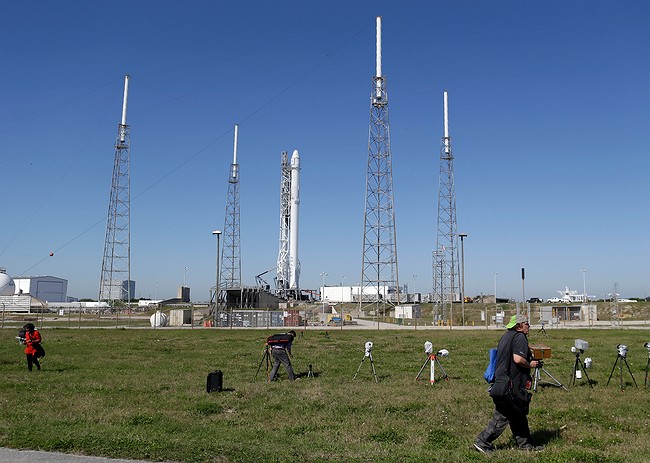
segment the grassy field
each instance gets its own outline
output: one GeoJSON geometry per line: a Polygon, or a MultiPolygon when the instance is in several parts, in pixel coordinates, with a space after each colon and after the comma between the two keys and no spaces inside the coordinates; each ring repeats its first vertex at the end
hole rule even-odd
{"type": "MultiPolygon", "coordinates": [[[[487,362],[487,349],[495,347],[502,331],[419,330],[373,331],[351,330],[307,331],[294,342],[294,367],[302,378],[291,384],[281,367],[281,382],[267,383],[264,363],[258,375],[265,337],[273,331],[196,329],[58,329],[43,329],[46,352],[42,371],[29,373],[14,329],[0,329],[0,446],[112,457],[189,462],[324,462],[449,462],[486,461],[472,446],[473,439],[486,424],[493,410],[482,375],[487,362]],[[430,386],[426,369],[421,382],[414,379],[426,360],[422,346],[428,340],[451,353],[440,361],[450,377],[430,386]],[[217,369],[224,371],[224,392],[205,393],[206,373],[217,369]],[[374,382],[369,362],[362,362],[365,341],[374,342],[374,361],[380,382],[374,382]],[[315,377],[306,377],[311,363],[315,377]],[[361,365],[357,379],[352,378],[361,365]]],[[[552,330],[547,338],[532,329],[530,343],[543,343],[554,349],[546,369],[567,386],[568,390],[541,385],[534,396],[529,419],[535,439],[548,447],[543,453],[525,454],[515,449],[509,430],[496,442],[498,449],[490,461],[583,462],[647,462],[650,451],[650,390],[644,387],[648,352],[642,343],[650,341],[650,330],[552,330]],[[589,341],[590,347],[583,357],[593,357],[593,368],[587,371],[595,386],[590,389],[585,379],[569,384],[575,357],[570,351],[576,337],[589,341]],[[625,367],[621,391],[618,367],[609,385],[605,385],[616,360],[618,343],[629,345],[628,362],[639,388],[625,367]]]]}

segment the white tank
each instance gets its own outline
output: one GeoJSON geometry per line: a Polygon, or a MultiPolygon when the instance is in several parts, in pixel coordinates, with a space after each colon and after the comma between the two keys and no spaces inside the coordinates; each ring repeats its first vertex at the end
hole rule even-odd
{"type": "Polygon", "coordinates": [[[164,313],[159,311],[156,311],[150,318],[150,322],[152,327],[162,327],[167,326],[169,320],[168,316],[164,313]]]}
{"type": "Polygon", "coordinates": [[[3,272],[0,275],[0,296],[11,296],[15,294],[15,284],[13,280],[10,276],[3,272]]]}

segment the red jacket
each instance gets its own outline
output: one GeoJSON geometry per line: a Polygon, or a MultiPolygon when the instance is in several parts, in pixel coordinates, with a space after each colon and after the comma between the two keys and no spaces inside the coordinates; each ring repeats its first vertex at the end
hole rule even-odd
{"type": "Polygon", "coordinates": [[[40,334],[37,329],[31,332],[26,331],[25,335],[25,339],[26,347],[24,352],[28,355],[36,355],[37,351],[34,346],[35,343],[40,344],[41,342],[41,338],[40,334]]]}

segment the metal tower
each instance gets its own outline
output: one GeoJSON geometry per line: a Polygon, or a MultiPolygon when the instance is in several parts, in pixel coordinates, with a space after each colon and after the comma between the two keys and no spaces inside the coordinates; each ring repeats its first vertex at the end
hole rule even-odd
{"type": "Polygon", "coordinates": [[[386,79],[381,70],[381,17],[377,17],[376,48],[376,74],[373,78],[371,98],[365,209],[364,216],[363,259],[359,302],[372,303],[377,304],[376,315],[380,304],[385,308],[387,304],[399,304],[399,292],[395,222],[393,204],[392,165],[390,146],[388,107],[388,98],[386,90],[386,79]]]}
{"type": "Polygon", "coordinates": [[[241,261],[240,238],[240,212],[239,189],[239,167],[237,159],[238,149],[238,127],[237,123],[234,127],[234,148],[233,161],[230,167],[228,182],[228,188],[225,213],[225,218],[223,236],[221,275],[220,280],[220,291],[219,300],[223,303],[227,302],[227,290],[240,289],[240,295],[239,306],[241,306],[241,261]]]}
{"type": "Polygon", "coordinates": [[[99,292],[99,301],[107,301],[111,307],[115,300],[124,300],[128,302],[132,299],[131,289],[130,266],[130,128],[126,123],[129,76],[126,74],[125,78],[122,117],[121,122],[118,126],[118,134],[115,146],[114,166],[110,196],[99,292]],[[126,286],[122,283],[126,281],[126,286]]]}
{"type": "Polygon", "coordinates": [[[290,217],[291,209],[291,167],[289,163],[288,155],[287,151],[281,151],[281,172],[280,195],[280,228],[279,249],[277,265],[276,291],[277,295],[283,298],[287,298],[290,283],[289,266],[290,217]]]}
{"type": "Polygon", "coordinates": [[[452,316],[453,302],[460,300],[459,265],[457,240],[458,240],[457,228],[453,157],[448,122],[448,96],[445,90],[444,95],[444,135],[441,142],[439,184],[437,235],[433,266],[434,282],[434,289],[433,300],[437,310],[434,314],[438,320],[446,320],[452,316]],[[449,306],[449,315],[447,311],[447,302],[449,306]]]}

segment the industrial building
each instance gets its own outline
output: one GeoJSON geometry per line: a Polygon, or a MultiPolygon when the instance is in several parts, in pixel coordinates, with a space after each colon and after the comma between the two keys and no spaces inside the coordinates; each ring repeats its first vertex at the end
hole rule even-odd
{"type": "Polygon", "coordinates": [[[13,278],[15,286],[15,295],[30,295],[33,297],[45,302],[67,302],[67,290],[68,280],[52,276],[29,276],[13,278]]]}

